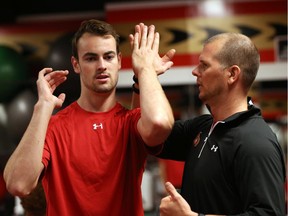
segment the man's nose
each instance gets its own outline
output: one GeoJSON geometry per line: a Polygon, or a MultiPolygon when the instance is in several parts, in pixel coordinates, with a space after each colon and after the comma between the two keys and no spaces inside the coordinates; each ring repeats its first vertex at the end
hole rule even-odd
{"type": "Polygon", "coordinates": [[[106,70],[106,66],[105,61],[103,58],[99,58],[98,63],[98,70],[106,70]]]}
{"type": "Polygon", "coordinates": [[[198,67],[197,65],[192,71],[192,75],[197,76],[198,76],[199,72],[198,67]]]}

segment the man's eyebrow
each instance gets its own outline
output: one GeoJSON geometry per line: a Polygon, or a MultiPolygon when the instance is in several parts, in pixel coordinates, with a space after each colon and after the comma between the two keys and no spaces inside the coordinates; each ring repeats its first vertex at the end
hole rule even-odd
{"type": "Polygon", "coordinates": [[[88,52],[84,54],[84,58],[86,56],[98,56],[98,54],[96,54],[98,53],[88,52]]]}
{"type": "Polygon", "coordinates": [[[202,59],[199,59],[199,62],[202,63],[206,63],[206,61],[202,59]]]}
{"type": "Polygon", "coordinates": [[[114,51],[108,51],[103,54],[105,55],[112,54],[116,54],[116,52],[114,51]]]}
{"type": "MultiPolygon", "coordinates": [[[[83,57],[88,57],[86,56],[91,57],[98,57],[99,55],[99,54],[92,52],[88,52],[84,54],[83,57]]],[[[116,52],[114,51],[108,51],[104,53],[104,55],[108,55],[112,54],[116,55],[116,52]]]]}
{"type": "MultiPolygon", "coordinates": [[[[98,56],[98,54],[93,52],[88,52],[86,53],[85,54],[85,55],[89,55],[98,56]]],[[[116,52],[111,50],[112,51],[108,51],[104,53],[104,55],[111,54],[116,54],[116,52]]]]}

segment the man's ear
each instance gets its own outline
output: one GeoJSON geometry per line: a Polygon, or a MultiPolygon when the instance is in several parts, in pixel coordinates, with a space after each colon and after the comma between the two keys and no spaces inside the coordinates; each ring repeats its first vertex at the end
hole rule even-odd
{"type": "Polygon", "coordinates": [[[75,72],[75,73],[79,74],[80,72],[79,64],[77,59],[73,56],[71,58],[71,63],[75,72]]]}
{"type": "Polygon", "coordinates": [[[240,78],[241,70],[239,67],[240,66],[234,65],[232,65],[232,66],[228,68],[228,81],[229,83],[233,83],[240,78]]]}
{"type": "Polygon", "coordinates": [[[122,67],[122,54],[120,51],[117,56],[118,60],[118,65],[119,63],[118,69],[119,71],[122,67]]]}

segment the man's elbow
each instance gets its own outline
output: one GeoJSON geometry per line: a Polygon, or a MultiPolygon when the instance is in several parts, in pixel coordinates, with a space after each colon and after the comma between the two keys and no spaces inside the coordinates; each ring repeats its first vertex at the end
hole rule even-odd
{"type": "Polygon", "coordinates": [[[7,180],[5,178],[6,188],[7,190],[11,195],[21,197],[25,196],[30,194],[34,187],[32,184],[32,186],[28,186],[24,181],[17,181],[11,180],[13,181],[7,180]]]}
{"type": "Polygon", "coordinates": [[[162,118],[158,118],[160,119],[155,119],[152,125],[153,125],[150,129],[146,135],[146,144],[149,146],[155,146],[163,143],[167,138],[171,132],[174,123],[174,119],[172,120],[168,118],[164,119],[162,118]]]}

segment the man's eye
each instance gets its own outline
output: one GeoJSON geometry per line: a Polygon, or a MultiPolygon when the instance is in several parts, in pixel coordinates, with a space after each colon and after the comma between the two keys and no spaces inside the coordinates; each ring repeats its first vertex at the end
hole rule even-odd
{"type": "Polygon", "coordinates": [[[204,70],[207,68],[207,65],[202,63],[200,66],[201,69],[204,70]]]}
{"type": "Polygon", "coordinates": [[[107,60],[111,60],[115,57],[113,55],[109,55],[104,58],[107,60]]]}
{"type": "Polygon", "coordinates": [[[89,57],[85,59],[90,62],[90,61],[94,61],[95,59],[95,57],[89,57]]]}

